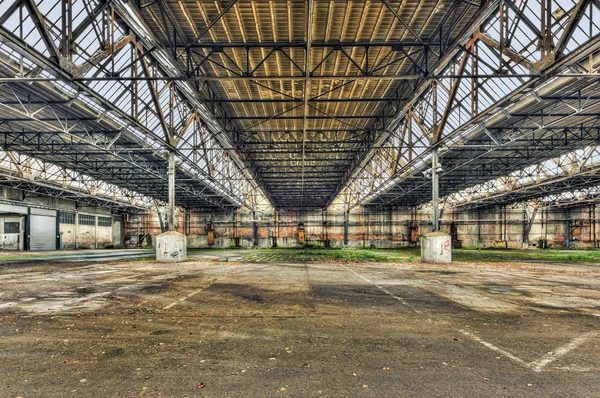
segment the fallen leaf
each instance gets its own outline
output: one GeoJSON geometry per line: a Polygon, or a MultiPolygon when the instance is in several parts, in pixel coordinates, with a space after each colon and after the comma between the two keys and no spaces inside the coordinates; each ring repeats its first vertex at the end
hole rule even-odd
{"type": "Polygon", "coordinates": [[[286,391],[288,389],[284,387],[281,387],[280,390],[282,392],[286,391]]]}
{"type": "Polygon", "coordinates": [[[489,381],[489,378],[483,378],[484,381],[489,381]]]}
{"type": "Polygon", "coordinates": [[[205,383],[201,382],[198,386],[198,387],[196,388],[201,389],[205,387],[205,383]]]}

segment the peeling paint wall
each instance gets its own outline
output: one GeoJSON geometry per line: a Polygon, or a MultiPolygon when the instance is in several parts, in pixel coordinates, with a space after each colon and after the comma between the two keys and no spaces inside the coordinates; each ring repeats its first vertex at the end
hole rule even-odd
{"type": "MultiPolygon", "coordinates": [[[[374,211],[364,208],[355,208],[346,217],[343,211],[313,211],[304,213],[281,211],[274,213],[253,213],[248,211],[214,212],[187,211],[176,216],[176,229],[187,235],[189,247],[213,247],[217,248],[238,247],[298,247],[298,224],[303,222],[307,245],[338,247],[372,247],[389,248],[417,245],[419,236],[432,231],[430,211],[410,209],[383,209],[374,211]],[[208,225],[212,225],[215,245],[209,245],[207,237],[208,225]]],[[[441,230],[452,235],[454,247],[483,248],[533,248],[537,247],[564,248],[598,248],[600,210],[593,204],[567,207],[553,206],[538,209],[507,205],[479,210],[459,211],[443,211],[441,219],[441,230]]],[[[89,226],[61,223],[59,227],[64,249],[86,248],[151,246],[153,237],[162,232],[157,214],[128,215],[122,222],[122,229],[113,221],[112,226],[89,226]]],[[[81,214],[110,217],[110,210],[106,208],[80,206],[73,200],[31,195],[14,188],[0,187],[0,199],[9,204],[28,207],[39,207],[81,214]]],[[[0,249],[15,250],[24,245],[24,234],[4,234],[0,228],[0,249]]],[[[25,223],[22,217],[22,229],[25,223]]]]}
{"type": "Polygon", "coordinates": [[[76,248],[76,242],[77,230],[75,224],[69,224],[59,223],[59,233],[61,237],[62,246],[63,250],[71,250],[76,248]]]}
{"type": "Polygon", "coordinates": [[[97,226],[96,233],[96,248],[105,248],[108,246],[113,246],[112,226],[97,226]]]}
{"type": "Polygon", "coordinates": [[[78,224],[76,242],[76,248],[81,249],[92,249],[96,248],[96,226],[78,224]]]}
{"type": "Polygon", "coordinates": [[[24,217],[17,215],[0,215],[0,250],[22,250],[24,242],[24,217]],[[18,223],[18,232],[14,233],[5,230],[5,223],[18,223]]]}
{"type": "Polygon", "coordinates": [[[118,220],[113,220],[112,233],[112,241],[114,248],[120,248],[123,246],[122,237],[122,222],[119,218],[118,220]]]}
{"type": "MultiPolygon", "coordinates": [[[[294,247],[298,246],[298,223],[304,224],[307,245],[315,246],[392,248],[416,245],[420,235],[430,232],[432,228],[430,211],[409,209],[386,209],[379,211],[358,208],[348,213],[347,222],[343,212],[307,212],[303,214],[281,211],[263,214],[241,211],[213,213],[190,212],[176,216],[177,230],[187,234],[189,247],[209,247],[207,237],[207,225],[211,224],[214,229],[214,247],[220,248],[233,247],[294,247]],[[343,242],[347,229],[347,243],[343,242]]],[[[538,209],[506,206],[494,208],[464,211],[443,211],[441,221],[441,230],[453,236],[454,247],[481,248],[504,248],[565,247],[568,241],[570,247],[595,247],[597,238],[596,220],[600,215],[594,205],[571,208],[553,207],[538,209]]],[[[162,232],[156,214],[146,214],[129,218],[125,226],[125,239],[132,247],[140,236],[143,241],[162,232]]]]}

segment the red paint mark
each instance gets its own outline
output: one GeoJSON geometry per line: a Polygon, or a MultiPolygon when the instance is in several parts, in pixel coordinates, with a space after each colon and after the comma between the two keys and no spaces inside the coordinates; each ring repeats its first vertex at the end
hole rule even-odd
{"type": "Polygon", "coordinates": [[[446,240],[444,243],[444,251],[450,252],[451,248],[451,242],[450,240],[446,240]]]}

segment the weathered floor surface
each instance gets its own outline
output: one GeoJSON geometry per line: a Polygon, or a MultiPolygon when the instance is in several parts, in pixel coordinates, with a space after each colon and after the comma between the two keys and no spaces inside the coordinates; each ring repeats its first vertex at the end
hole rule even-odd
{"type": "Polygon", "coordinates": [[[0,397],[286,397],[600,397],[600,267],[596,265],[516,264],[459,264],[440,266],[422,264],[212,261],[200,255],[183,264],[168,265],[145,261],[76,264],[33,262],[0,266],[0,397]]]}

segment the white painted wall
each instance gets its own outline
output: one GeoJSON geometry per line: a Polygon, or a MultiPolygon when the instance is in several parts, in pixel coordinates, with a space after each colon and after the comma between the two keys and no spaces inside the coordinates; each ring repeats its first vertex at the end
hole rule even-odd
{"type": "Polygon", "coordinates": [[[0,250],[23,250],[24,242],[24,217],[20,215],[0,215],[0,250]],[[19,233],[5,233],[4,228],[5,222],[19,222],[19,233]]]}

